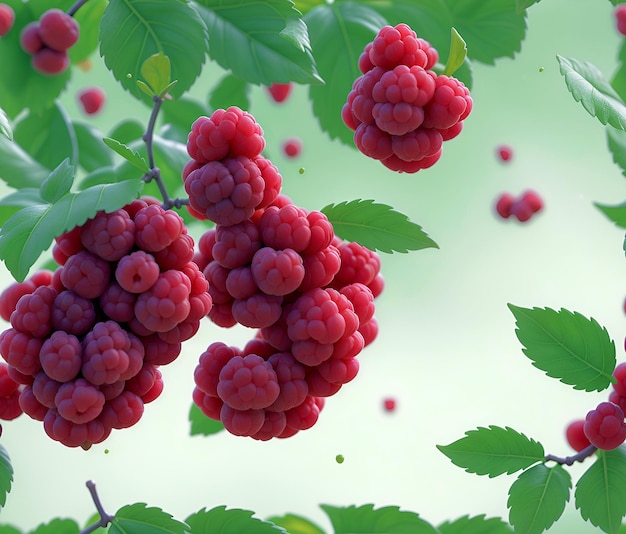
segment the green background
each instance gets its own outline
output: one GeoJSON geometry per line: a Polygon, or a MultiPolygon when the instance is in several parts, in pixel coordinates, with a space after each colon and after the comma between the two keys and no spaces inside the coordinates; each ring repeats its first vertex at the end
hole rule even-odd
{"type": "MultiPolygon", "coordinates": [[[[89,479],[95,480],[107,512],[136,501],[158,506],[181,519],[203,507],[224,506],[254,510],[260,518],[292,512],[330,527],[318,505],[398,505],[435,524],[467,514],[506,517],[507,490],[515,477],[488,478],[463,473],[434,447],[450,443],[477,426],[509,426],[543,443],[548,453],[570,455],[563,428],[607,398],[608,393],[582,393],[547,377],[524,357],[514,332],[514,318],[505,304],[569,309],[594,318],[610,332],[623,362],[625,271],[623,232],[606,219],[591,203],[618,204],[626,197],[626,182],[607,151],[604,127],[571,98],[559,73],[556,54],[594,63],[609,78],[617,67],[616,56],[621,37],[615,29],[611,3],[605,0],[544,0],[529,10],[527,37],[516,59],[499,59],[494,66],[474,65],[473,110],[460,137],[445,143],[442,159],[432,168],[413,175],[398,174],[323,135],[310,111],[306,87],[297,87],[286,104],[275,105],[260,86],[252,89],[250,110],[264,129],[268,154],[284,176],[283,192],[308,210],[359,197],[392,205],[426,230],[441,248],[381,257],[386,289],[377,302],[380,337],[360,355],[360,375],[328,401],[316,426],[291,438],[263,443],[222,433],[208,438],[188,437],[193,372],[200,353],[214,340],[241,346],[254,334],[244,327],[222,330],[206,322],[197,337],[187,343],[178,360],[162,369],[166,388],[134,428],[114,432],[106,442],[86,451],[65,448],[46,437],[41,424],[25,417],[3,424],[2,442],[13,460],[15,482],[0,520],[28,530],[55,517],[71,517],[83,523],[95,510],[84,484],[89,479]],[[500,192],[519,193],[532,187],[544,198],[545,209],[526,224],[496,218],[493,207],[500,192]],[[290,161],[281,156],[281,141],[293,135],[303,140],[302,157],[290,161]],[[514,159],[508,164],[499,163],[494,151],[501,142],[514,147],[514,159]],[[384,396],[395,396],[398,409],[390,415],[381,408],[384,396]],[[337,453],[346,457],[342,465],[334,461],[337,453]]],[[[146,123],[150,112],[117,86],[95,54],[91,72],[77,72],[62,99],[72,117],[81,116],[74,97],[78,88],[100,84],[109,94],[103,114],[85,120],[107,131],[118,119],[133,116],[146,123]]],[[[590,532],[570,501],[563,518],[550,532],[590,532]]],[[[222,71],[210,63],[191,93],[203,101],[222,71]]],[[[586,466],[571,468],[575,481],[586,466]]],[[[197,225],[190,230],[197,238],[204,229],[197,225]]],[[[4,286],[12,281],[3,269],[4,286]]]]}

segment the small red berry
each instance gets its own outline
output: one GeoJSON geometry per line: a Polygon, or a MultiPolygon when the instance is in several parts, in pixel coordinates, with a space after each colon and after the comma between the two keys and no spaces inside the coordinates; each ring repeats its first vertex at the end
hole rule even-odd
{"type": "Polygon", "coordinates": [[[106,96],[104,91],[98,87],[90,87],[83,90],[78,93],[78,98],[86,114],[91,115],[97,114],[102,108],[105,102],[106,96]]]}
{"type": "Polygon", "coordinates": [[[509,218],[511,215],[511,209],[515,201],[514,197],[510,194],[504,192],[498,199],[496,204],[495,209],[498,215],[503,218],[509,218]]]}
{"type": "Polygon", "coordinates": [[[515,216],[518,220],[523,223],[528,221],[532,217],[533,213],[532,208],[521,199],[516,200],[511,207],[511,214],[515,216]]]}
{"type": "Polygon", "coordinates": [[[50,75],[54,75],[62,73],[69,67],[70,61],[67,52],[60,52],[50,48],[44,47],[33,55],[32,60],[33,67],[42,74],[50,75]]]}
{"type": "Polygon", "coordinates": [[[281,83],[272,83],[267,89],[272,99],[277,103],[282,103],[288,98],[291,93],[293,86],[290,82],[285,84],[281,83]]]}
{"type": "Polygon", "coordinates": [[[511,146],[507,145],[499,145],[496,149],[497,155],[502,162],[507,162],[511,160],[513,156],[513,150],[511,146]]]}
{"type": "Polygon", "coordinates": [[[302,142],[297,138],[289,138],[283,142],[282,147],[284,154],[289,158],[294,158],[298,157],[301,153],[302,149],[302,142]]]}
{"type": "Polygon", "coordinates": [[[79,37],[79,28],[75,19],[63,11],[57,8],[52,8],[45,12],[41,17],[39,23],[39,32],[42,42],[48,47],[54,50],[61,52],[65,51],[75,44],[79,37]]]}
{"type": "Polygon", "coordinates": [[[24,26],[20,34],[20,44],[24,51],[30,54],[35,54],[44,47],[43,43],[39,35],[39,21],[33,21],[24,26]]]}
{"type": "Polygon", "coordinates": [[[535,191],[529,190],[524,192],[521,198],[521,202],[525,203],[532,211],[534,213],[540,211],[543,207],[543,202],[540,196],[535,191]]]}
{"type": "Polygon", "coordinates": [[[566,439],[571,447],[578,452],[580,452],[591,444],[589,440],[585,434],[583,428],[586,421],[581,419],[571,422],[566,429],[566,439]]]}
{"type": "Polygon", "coordinates": [[[616,6],[614,10],[614,14],[616,22],[616,26],[619,33],[626,36],[626,4],[621,3],[616,6]]]}
{"type": "Polygon", "coordinates": [[[13,10],[9,5],[0,2],[0,37],[4,36],[10,31],[13,26],[15,19],[15,14],[13,10]]]}
{"type": "Polygon", "coordinates": [[[395,411],[396,407],[396,401],[394,398],[388,397],[383,400],[384,409],[388,412],[392,412],[395,411]]]}
{"type": "Polygon", "coordinates": [[[626,438],[626,423],[624,420],[624,413],[621,407],[611,402],[601,402],[595,409],[588,412],[583,429],[585,434],[591,443],[599,449],[606,450],[611,450],[616,448],[622,444],[626,438]]]}

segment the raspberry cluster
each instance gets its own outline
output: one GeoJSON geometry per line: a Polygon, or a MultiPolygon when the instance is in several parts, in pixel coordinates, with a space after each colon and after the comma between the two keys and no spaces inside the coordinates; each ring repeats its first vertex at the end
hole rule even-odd
{"type": "Polygon", "coordinates": [[[495,205],[495,209],[498,215],[504,219],[514,216],[521,222],[526,222],[536,213],[543,209],[543,202],[539,194],[531,190],[527,190],[517,198],[508,193],[503,193],[498,199],[495,205]]]}
{"type": "Polygon", "coordinates": [[[359,150],[367,156],[380,161],[392,171],[412,173],[428,168],[438,161],[442,152],[442,143],[455,137],[461,132],[464,119],[471,113],[472,101],[468,89],[457,78],[436,74],[432,69],[438,61],[438,53],[426,40],[417,37],[416,33],[406,23],[393,26],[384,26],[372,42],[368,43],[359,59],[359,69],[363,74],[355,80],[342,111],[342,118],[347,127],[355,131],[354,141],[359,150]]]}
{"type": "MultiPolygon", "coordinates": [[[[378,324],[374,316],[374,298],[380,294],[384,286],[378,254],[356,243],[343,241],[336,237],[332,225],[322,212],[305,210],[280,193],[282,180],[278,171],[270,162],[253,153],[265,146],[261,130],[246,113],[232,109],[218,112],[215,118],[197,120],[189,136],[188,151],[193,158],[183,173],[192,211],[217,223],[201,236],[194,259],[208,281],[213,305],[208,317],[217,325],[228,328],[238,324],[257,330],[255,338],[242,349],[219,342],[211,344],[201,356],[195,372],[194,401],[208,417],[221,421],[231,434],[263,440],[289,437],[316,424],[325,397],[333,395],[356,376],[360,365],[356,355],[378,335],[378,324]],[[205,181],[205,167],[229,167],[232,163],[259,167],[262,179],[258,200],[251,201],[252,195],[245,195],[246,202],[237,204],[232,186],[232,172],[211,173],[211,179],[205,181]],[[224,118],[229,112],[236,123],[222,128],[224,118]],[[225,202],[225,209],[215,209],[215,202],[225,202]],[[230,132],[230,142],[224,142],[225,132],[230,132]],[[219,191],[222,196],[214,195],[208,190],[219,191]],[[243,120],[247,126],[239,128],[243,120]]],[[[257,191],[251,185],[246,191],[257,191]]]]}
{"type": "MultiPolygon", "coordinates": [[[[12,325],[0,334],[0,353],[8,365],[6,374],[19,384],[19,406],[28,416],[43,422],[45,432],[53,439],[69,447],[88,447],[107,438],[111,430],[129,427],[140,421],[145,405],[157,398],[164,387],[159,367],[175,360],[181,351],[181,343],[194,335],[212,305],[206,279],[193,261],[194,243],[178,214],[162,208],[155,199],[143,198],[111,213],[100,212],[80,226],[56,238],[53,255],[59,266],[57,271],[40,271],[24,282],[11,285],[0,296],[0,315],[12,325]]],[[[0,398],[4,392],[0,377],[0,398]]]]}
{"type": "Polygon", "coordinates": [[[20,42],[24,51],[32,55],[32,65],[38,71],[47,75],[54,75],[62,73],[69,67],[70,62],[68,51],[79,39],[79,26],[74,18],[58,8],[52,8],[45,12],[38,21],[34,21],[26,25],[23,29],[20,36],[20,42]]]}

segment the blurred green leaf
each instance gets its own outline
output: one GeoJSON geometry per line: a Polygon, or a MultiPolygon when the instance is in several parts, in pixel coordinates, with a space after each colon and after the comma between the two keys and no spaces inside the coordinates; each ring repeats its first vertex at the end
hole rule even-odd
{"type": "Polygon", "coordinates": [[[607,140],[609,149],[612,155],[613,160],[620,168],[624,176],[626,176],[626,132],[612,127],[606,127],[607,135],[607,140]]]}
{"type": "Polygon", "coordinates": [[[285,529],[290,534],[325,534],[325,532],[317,525],[308,519],[298,515],[292,514],[286,514],[282,516],[274,516],[267,518],[267,520],[285,529]]]}
{"type": "Polygon", "coordinates": [[[10,186],[17,189],[27,187],[39,187],[40,183],[46,178],[50,171],[42,165],[36,161],[17,144],[13,141],[9,141],[6,137],[0,135],[0,179],[10,186]]]}
{"type": "Polygon", "coordinates": [[[79,40],[67,51],[73,64],[79,63],[85,61],[97,50],[98,46],[99,29],[100,21],[107,5],[107,0],[90,0],[80,7],[74,16],[79,26],[79,40]]]}
{"type": "Polygon", "coordinates": [[[185,534],[188,530],[187,525],[175,519],[168,513],[156,507],[149,507],[144,503],[136,503],[121,508],[114,514],[115,518],[109,527],[109,534],[185,534]]]}
{"type": "Polygon", "coordinates": [[[438,534],[438,530],[424,520],[416,513],[408,511],[402,511],[396,506],[388,506],[375,509],[373,504],[358,506],[339,507],[323,504],[319,505],[328,516],[334,528],[334,534],[408,534],[438,534]]]}
{"type": "Polygon", "coordinates": [[[30,531],[29,534],[79,534],[79,526],[73,519],[63,519],[57,518],[48,523],[39,525],[38,527],[30,531]]]}
{"type": "Polygon", "coordinates": [[[13,469],[9,455],[4,446],[0,445],[0,509],[5,506],[7,495],[11,490],[13,479],[13,469]]]}
{"type": "Polygon", "coordinates": [[[91,172],[105,166],[109,166],[113,164],[113,158],[111,152],[103,140],[104,134],[92,125],[80,122],[73,122],[73,126],[78,146],[78,163],[86,172],[91,172]]]}
{"type": "Polygon", "coordinates": [[[517,13],[521,13],[526,9],[539,2],[541,0],[516,0],[516,9],[517,13]]]}
{"type": "Polygon", "coordinates": [[[603,205],[598,203],[593,204],[601,211],[613,222],[618,226],[622,228],[626,228],[626,202],[622,203],[622,204],[614,206],[603,205]]]}
{"type": "Polygon", "coordinates": [[[125,119],[115,125],[109,133],[108,137],[115,139],[124,144],[129,144],[133,141],[141,139],[144,133],[144,127],[142,123],[135,119],[125,119]]]}
{"type": "Polygon", "coordinates": [[[187,98],[183,97],[178,99],[166,100],[164,101],[161,109],[162,113],[161,117],[164,124],[170,124],[179,128],[188,135],[191,130],[193,122],[202,116],[207,116],[211,114],[211,110],[200,102],[187,98]]]}
{"type": "Polygon", "coordinates": [[[210,418],[205,415],[195,403],[192,403],[189,415],[189,420],[191,424],[190,433],[191,436],[198,435],[208,436],[224,430],[223,424],[219,421],[210,418]]]}
{"type": "Polygon", "coordinates": [[[196,533],[206,533],[213,532],[221,534],[278,534],[276,533],[288,534],[286,530],[270,522],[261,520],[253,517],[254,512],[240,509],[231,509],[227,510],[225,506],[219,506],[208,510],[204,508],[188,517],[185,521],[191,528],[191,532],[196,533]]]}
{"type": "Polygon", "coordinates": [[[524,347],[523,353],[532,360],[534,366],[544,371],[550,377],[557,378],[564,383],[586,391],[600,391],[607,388],[615,380],[612,375],[616,362],[616,355],[614,342],[610,338],[606,329],[599,325],[593,318],[589,319],[578,313],[562,309],[558,312],[549,308],[523,308],[508,304],[509,308],[515,317],[517,338],[524,347]]]}
{"type": "Polygon", "coordinates": [[[0,107],[0,134],[7,138],[10,142],[13,140],[13,132],[8,118],[5,112],[0,107]]]}
{"type": "Polygon", "coordinates": [[[4,524],[6,525],[0,525],[0,534],[22,534],[22,531],[12,526],[8,525],[4,524]]]}
{"type": "Polygon", "coordinates": [[[209,101],[209,105],[214,109],[226,109],[231,106],[236,106],[244,110],[248,110],[250,105],[249,94],[249,84],[243,80],[231,74],[227,74],[221,78],[211,92],[209,101]]]}
{"type": "Polygon", "coordinates": [[[506,522],[499,518],[488,518],[484,515],[480,515],[472,517],[465,516],[451,522],[447,521],[438,526],[439,534],[513,534],[513,529],[506,522]]]}

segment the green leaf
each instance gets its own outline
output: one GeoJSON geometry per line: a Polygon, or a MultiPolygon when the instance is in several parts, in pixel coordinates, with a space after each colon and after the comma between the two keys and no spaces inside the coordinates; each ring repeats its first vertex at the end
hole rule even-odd
{"type": "Polygon", "coordinates": [[[80,225],[100,211],[110,212],[120,208],[137,196],[145,184],[140,178],[112,184],[97,185],[76,193],[67,193],[54,203],[42,203],[24,208],[12,215],[0,229],[0,259],[4,260],[7,267],[17,281],[23,281],[31,268],[43,251],[49,247],[55,237],[80,225]]]}
{"type": "Polygon", "coordinates": [[[21,120],[16,123],[14,129],[14,137],[16,142],[37,161],[50,170],[54,168],[68,156],[72,165],[76,164],[78,156],[78,147],[75,133],[70,118],[59,102],[55,103],[45,110],[37,112],[30,112],[21,120]]]}
{"type": "Polygon", "coordinates": [[[540,534],[560,518],[569,499],[571,487],[571,475],[559,464],[549,467],[544,464],[538,464],[520,474],[509,490],[509,497],[507,505],[510,509],[509,518],[510,523],[515,527],[515,532],[522,534],[540,534]]]}
{"type": "Polygon", "coordinates": [[[109,528],[109,534],[185,534],[188,530],[187,525],[175,519],[169,514],[159,508],[153,507],[149,507],[144,503],[136,503],[120,508],[115,514],[115,518],[112,522],[109,528]]]}
{"type": "Polygon", "coordinates": [[[0,107],[0,134],[7,138],[9,141],[13,141],[13,131],[8,118],[5,112],[0,107]]]}
{"type": "Polygon", "coordinates": [[[141,67],[141,74],[144,80],[152,89],[155,94],[163,97],[165,93],[162,92],[169,86],[171,79],[171,66],[169,58],[161,52],[147,58],[143,63],[141,67]]]}
{"type": "Polygon", "coordinates": [[[521,13],[526,9],[539,2],[541,0],[516,0],[516,11],[517,13],[521,13]]]}
{"type": "Polygon", "coordinates": [[[88,59],[98,48],[99,25],[107,4],[107,0],[90,0],[80,7],[74,16],[79,26],[79,40],[67,51],[73,64],[79,63],[88,59]]]}
{"type": "Polygon", "coordinates": [[[273,516],[266,519],[278,526],[283,527],[290,534],[325,534],[325,532],[317,525],[308,519],[301,516],[289,513],[282,516],[273,516]]]}
{"type": "Polygon", "coordinates": [[[623,518],[626,514],[626,452],[623,446],[610,451],[596,451],[597,460],[587,469],[576,485],[575,498],[576,509],[579,509],[582,517],[609,534],[617,533],[623,518]]]}
{"type": "Polygon", "coordinates": [[[308,27],[312,46],[319,73],[326,82],[324,86],[312,85],[309,89],[309,97],[312,102],[314,115],[318,120],[323,131],[327,132],[331,138],[338,138],[345,144],[353,146],[353,132],[342,122],[341,111],[354,81],[361,73],[358,67],[358,59],[367,43],[373,40],[380,28],[386,24],[386,20],[372,8],[352,2],[335,3],[317,7],[307,13],[305,20],[308,27]]]}
{"type": "Polygon", "coordinates": [[[261,520],[253,517],[254,512],[240,509],[232,509],[226,510],[226,506],[220,506],[208,510],[204,508],[188,517],[185,521],[191,528],[191,532],[196,533],[206,533],[213,532],[221,534],[275,534],[279,533],[288,534],[286,530],[270,522],[261,520]]]}
{"type": "Polygon", "coordinates": [[[543,445],[508,427],[503,428],[491,425],[487,428],[479,426],[477,430],[466,431],[466,436],[446,446],[437,445],[438,449],[444,454],[456,465],[463,468],[468,472],[480,475],[487,475],[491,478],[505,473],[510,474],[528,467],[535,463],[543,461],[545,454],[543,445]]]}
{"type": "Polygon", "coordinates": [[[161,53],[168,57],[172,68],[171,77],[179,82],[172,92],[172,97],[177,97],[189,89],[200,73],[206,57],[207,43],[206,27],[195,9],[185,0],[111,0],[102,18],[100,29],[100,52],[104,59],[106,65],[124,88],[137,97],[141,97],[141,93],[135,82],[140,76],[141,65],[152,55],[161,53]]]}
{"type": "Polygon", "coordinates": [[[213,109],[226,109],[231,106],[236,106],[244,110],[248,110],[250,105],[249,94],[249,84],[243,80],[231,74],[228,74],[222,77],[213,89],[210,95],[209,104],[213,109]]]}
{"type": "Polygon", "coordinates": [[[246,2],[224,2],[220,0],[197,0],[198,10],[206,23],[210,39],[209,54],[218,64],[238,77],[248,82],[269,85],[273,82],[286,83],[290,81],[306,84],[317,84],[322,82],[314,63],[306,25],[302,22],[300,13],[294,7],[292,3],[284,0],[250,0],[246,2]]]}
{"type": "Polygon", "coordinates": [[[561,73],[564,77],[567,88],[576,101],[580,102],[588,113],[599,120],[603,124],[608,124],[620,130],[626,129],[626,107],[618,94],[595,66],[587,62],[581,62],[571,58],[567,58],[557,55],[561,73]]]}
{"type": "Polygon", "coordinates": [[[8,525],[4,524],[6,525],[0,525],[0,534],[22,534],[22,531],[12,526],[8,525]]]}
{"type": "Polygon", "coordinates": [[[29,534],[78,534],[80,529],[78,525],[74,520],[68,519],[61,519],[57,518],[48,523],[39,525],[36,529],[31,530],[29,534]]]}
{"type": "Polygon", "coordinates": [[[53,170],[50,174],[42,183],[40,187],[40,196],[44,201],[52,204],[56,202],[63,196],[69,192],[72,186],[74,178],[74,168],[69,164],[69,159],[65,159],[57,168],[53,170]]]}
{"type": "Polygon", "coordinates": [[[46,178],[50,171],[42,165],[36,161],[16,143],[7,139],[6,137],[0,136],[0,179],[10,186],[17,189],[27,187],[38,187],[42,181],[46,178]]]}
{"type": "Polygon", "coordinates": [[[436,529],[427,522],[420,518],[418,514],[410,511],[402,511],[396,506],[388,506],[375,509],[373,504],[369,504],[360,506],[336,507],[330,505],[322,504],[320,506],[328,516],[334,528],[334,534],[438,534],[436,529]]]}
{"type": "Polygon", "coordinates": [[[13,469],[9,455],[5,448],[0,443],[0,509],[5,506],[7,495],[11,490],[13,479],[13,469]]]}
{"type": "Polygon", "coordinates": [[[192,403],[189,415],[189,420],[191,424],[190,433],[191,436],[198,435],[208,436],[222,431],[224,427],[220,421],[214,420],[206,416],[195,403],[192,403]]]}
{"type": "Polygon", "coordinates": [[[118,123],[109,133],[108,137],[115,139],[124,144],[128,144],[138,139],[141,139],[144,133],[144,127],[142,123],[135,119],[127,119],[118,123]]]}
{"type": "Polygon", "coordinates": [[[611,127],[607,127],[607,136],[608,146],[614,162],[621,168],[623,176],[626,176],[626,132],[611,127]]]}
{"type": "Polygon", "coordinates": [[[371,200],[357,200],[328,205],[321,210],[333,225],[336,235],[348,241],[355,241],[370,249],[388,253],[397,252],[405,253],[411,250],[418,250],[430,247],[438,248],[437,244],[427,236],[420,226],[408,220],[407,216],[384,204],[378,204],[371,200]]]}
{"type": "Polygon", "coordinates": [[[146,160],[135,151],[126,145],[112,138],[104,137],[103,141],[106,145],[120,155],[131,164],[146,174],[150,172],[150,168],[146,160]]]}
{"type": "Polygon", "coordinates": [[[607,218],[613,222],[618,226],[622,228],[626,228],[626,202],[622,203],[622,204],[614,206],[610,206],[597,203],[594,203],[595,206],[606,215],[607,218]]]}
{"type": "Polygon", "coordinates": [[[467,55],[467,47],[465,42],[455,28],[451,28],[451,42],[450,51],[446,65],[443,74],[451,77],[464,62],[467,55]]]}
{"type": "Polygon", "coordinates": [[[42,203],[39,188],[23,188],[4,196],[0,201],[0,227],[16,212],[21,208],[42,203]]]}
{"type": "Polygon", "coordinates": [[[73,126],[76,136],[78,147],[78,161],[80,166],[89,173],[103,167],[113,165],[113,158],[111,153],[103,141],[104,136],[98,129],[91,125],[80,122],[73,122],[73,126]]]}
{"type": "Polygon", "coordinates": [[[600,391],[606,388],[615,380],[612,376],[616,363],[616,355],[614,342],[610,338],[606,329],[599,325],[593,318],[589,319],[578,313],[562,309],[558,312],[549,308],[538,308],[528,309],[507,304],[516,319],[516,334],[518,339],[524,346],[523,353],[532,360],[534,366],[546,372],[549,377],[558,378],[561,382],[586,391],[600,391]]]}
{"type": "MultiPolygon", "coordinates": [[[[102,167],[93,171],[81,179],[77,188],[79,190],[83,190],[95,185],[124,181],[120,179],[119,174],[113,166],[108,166],[106,167],[102,167]]],[[[135,175],[128,178],[129,179],[133,179],[137,177],[135,172],[135,175]]]]}
{"type": "Polygon", "coordinates": [[[484,515],[480,515],[472,517],[465,516],[451,522],[447,521],[438,526],[439,534],[512,534],[513,531],[509,524],[498,518],[488,518],[484,515]]]}

